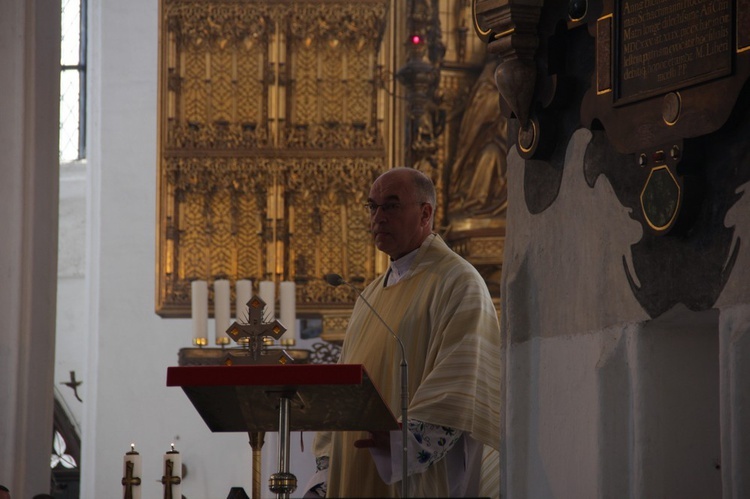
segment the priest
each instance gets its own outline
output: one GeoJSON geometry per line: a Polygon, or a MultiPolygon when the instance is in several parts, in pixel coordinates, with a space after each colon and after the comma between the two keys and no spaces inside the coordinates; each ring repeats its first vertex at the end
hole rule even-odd
{"type": "MultiPolygon", "coordinates": [[[[370,219],[370,230],[376,247],[390,257],[389,270],[369,284],[362,294],[404,344],[408,367],[408,395],[407,447],[408,497],[434,497],[499,496],[499,490],[481,488],[481,479],[498,484],[497,451],[499,447],[501,363],[499,321],[486,284],[474,267],[450,249],[433,230],[436,196],[434,185],[426,175],[413,168],[395,168],[379,176],[372,185],[366,206],[370,219]]],[[[314,448],[318,471],[310,482],[308,497],[399,497],[402,476],[402,430],[389,432],[321,432],[316,437],[314,448]]],[[[399,414],[401,348],[383,323],[360,298],[355,304],[343,344],[340,363],[363,364],[394,414],[399,414]]]]}

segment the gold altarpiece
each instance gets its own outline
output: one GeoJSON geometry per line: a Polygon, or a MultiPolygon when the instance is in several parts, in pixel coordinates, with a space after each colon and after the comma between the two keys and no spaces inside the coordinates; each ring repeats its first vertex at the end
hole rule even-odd
{"type": "MultiPolygon", "coordinates": [[[[386,146],[399,128],[394,111],[394,88],[386,81],[404,48],[387,48],[383,39],[388,25],[402,23],[389,0],[160,0],[160,18],[157,267],[156,312],[165,317],[189,317],[191,280],[247,279],[297,282],[297,312],[323,315],[323,329],[334,336],[343,333],[354,297],[346,287],[332,288],[319,278],[329,272],[339,273],[354,284],[364,285],[384,269],[385,259],[375,251],[367,230],[368,218],[362,206],[372,180],[398,160],[398,145],[386,146]]],[[[442,68],[440,106],[447,119],[436,146],[431,176],[447,202],[451,160],[457,147],[460,120],[472,84],[482,68],[482,57],[471,50],[482,45],[466,38],[466,9],[446,8],[439,13],[444,24],[457,26],[444,36],[463,36],[463,50],[455,50],[458,43],[448,44],[448,55],[463,52],[442,68]]],[[[437,229],[451,227],[445,202],[438,212],[437,229]]],[[[457,238],[457,250],[468,247],[465,239],[457,238]]],[[[449,6],[469,5],[467,1],[454,0],[449,6]]]]}
{"type": "Polygon", "coordinates": [[[348,295],[316,279],[327,272],[339,272],[355,280],[367,280],[374,276],[376,256],[367,236],[363,198],[373,177],[386,168],[382,131],[382,101],[375,84],[387,5],[384,1],[318,2],[163,0],[161,10],[161,61],[159,173],[159,250],[157,312],[164,316],[188,316],[190,280],[199,279],[297,280],[299,309],[349,303],[348,295]]]}

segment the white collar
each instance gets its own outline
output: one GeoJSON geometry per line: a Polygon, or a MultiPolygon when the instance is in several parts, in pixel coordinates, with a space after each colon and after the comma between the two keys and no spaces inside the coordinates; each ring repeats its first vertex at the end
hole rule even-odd
{"type": "Polygon", "coordinates": [[[395,284],[410,274],[410,268],[421,246],[408,253],[397,260],[391,260],[390,267],[385,279],[385,286],[390,286],[395,284]]]}

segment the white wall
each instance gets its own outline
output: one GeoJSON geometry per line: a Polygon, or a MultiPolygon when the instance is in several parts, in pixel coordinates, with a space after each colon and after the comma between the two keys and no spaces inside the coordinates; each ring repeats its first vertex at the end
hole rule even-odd
{"type": "Polygon", "coordinates": [[[84,408],[83,403],[76,398],[75,393],[71,388],[62,384],[71,380],[71,372],[74,372],[76,381],[84,383],[77,388],[78,395],[82,400],[88,383],[87,358],[87,340],[88,336],[85,268],[86,264],[86,162],[74,162],[61,165],[59,189],[59,211],[57,305],[55,360],[55,395],[62,403],[71,421],[80,434],[84,408]]]}
{"type": "Polygon", "coordinates": [[[503,498],[658,497],[746,497],[750,488],[750,441],[745,434],[750,422],[750,361],[750,284],[750,249],[750,199],[745,194],[728,212],[724,225],[735,228],[741,244],[733,272],[713,309],[695,312],[680,304],[652,320],[634,298],[623,269],[623,262],[631,268],[629,247],[641,238],[641,227],[620,203],[606,177],[600,176],[592,188],[587,185],[583,172],[583,158],[592,134],[587,130],[577,130],[569,141],[559,194],[548,210],[534,216],[527,212],[523,198],[524,163],[513,148],[508,158],[509,212],[503,275],[503,330],[506,359],[505,412],[501,484],[503,498]]]}

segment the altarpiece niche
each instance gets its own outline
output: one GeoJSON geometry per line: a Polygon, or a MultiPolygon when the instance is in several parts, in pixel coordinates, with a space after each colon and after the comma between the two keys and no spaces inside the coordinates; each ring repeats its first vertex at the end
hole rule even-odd
{"type": "Polygon", "coordinates": [[[323,2],[163,0],[161,4],[158,181],[157,313],[168,318],[190,315],[190,282],[195,279],[296,280],[298,309],[318,310],[351,301],[345,290],[328,287],[319,277],[330,271],[341,273],[354,281],[370,281],[376,274],[376,254],[369,239],[363,199],[373,178],[386,168],[383,134],[384,97],[376,84],[387,6],[385,1],[323,2]]]}

